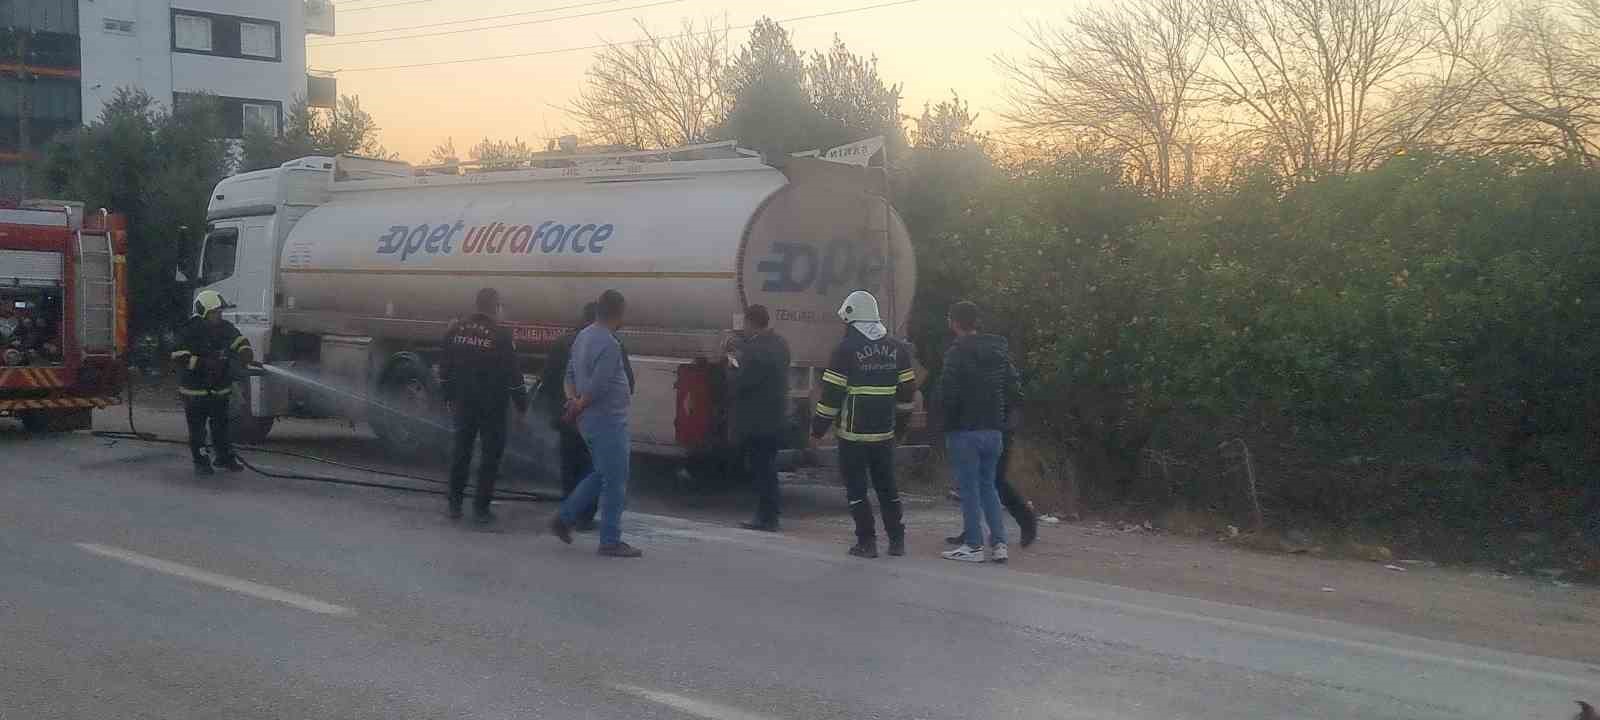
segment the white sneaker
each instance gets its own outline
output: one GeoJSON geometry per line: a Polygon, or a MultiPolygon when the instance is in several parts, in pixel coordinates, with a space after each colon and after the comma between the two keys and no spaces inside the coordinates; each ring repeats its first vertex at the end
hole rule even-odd
{"type": "Polygon", "coordinates": [[[1008,552],[1006,543],[996,543],[991,548],[989,552],[988,558],[991,563],[1004,564],[1008,561],[1008,552]]]}
{"type": "Polygon", "coordinates": [[[985,561],[984,555],[982,550],[966,544],[964,544],[956,548],[942,553],[942,557],[949,560],[964,562],[970,562],[981,563],[985,561]]]}

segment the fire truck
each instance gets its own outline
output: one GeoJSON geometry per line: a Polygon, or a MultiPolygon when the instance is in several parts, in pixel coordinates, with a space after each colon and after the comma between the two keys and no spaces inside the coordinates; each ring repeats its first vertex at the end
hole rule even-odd
{"type": "Polygon", "coordinates": [[[58,432],[90,428],[93,409],[118,404],[126,378],[124,357],[127,344],[125,264],[126,234],[124,219],[103,210],[85,213],[81,203],[39,200],[0,206],[0,416],[16,417],[32,432],[58,432]]]}

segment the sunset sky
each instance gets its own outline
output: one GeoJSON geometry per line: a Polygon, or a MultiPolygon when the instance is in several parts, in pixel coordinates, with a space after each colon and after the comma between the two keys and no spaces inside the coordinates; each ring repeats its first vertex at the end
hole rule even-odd
{"type": "MultiPolygon", "coordinates": [[[[310,68],[336,72],[340,93],[357,96],[382,127],[382,142],[404,160],[423,161],[432,147],[450,137],[462,152],[481,138],[522,139],[534,145],[575,127],[562,109],[580,88],[593,51],[547,52],[639,38],[636,20],[660,35],[676,32],[685,18],[741,27],[765,15],[779,20],[886,4],[892,0],[345,0],[337,5],[337,37],[308,37],[310,68]],[[388,69],[362,69],[542,52],[547,54],[495,60],[388,69]],[[455,21],[517,14],[468,24],[455,21]],[[413,30],[376,33],[393,27],[413,30]]],[[[1002,101],[1003,84],[990,59],[997,53],[1019,53],[1023,45],[1019,33],[1032,20],[1059,20],[1064,14],[1064,0],[917,0],[904,4],[785,23],[802,52],[825,47],[837,33],[855,53],[878,55],[885,80],[903,83],[903,111],[917,112],[925,101],[942,99],[955,89],[991,122],[1002,101]]],[[[729,43],[736,47],[748,36],[748,30],[734,29],[729,43]]]]}

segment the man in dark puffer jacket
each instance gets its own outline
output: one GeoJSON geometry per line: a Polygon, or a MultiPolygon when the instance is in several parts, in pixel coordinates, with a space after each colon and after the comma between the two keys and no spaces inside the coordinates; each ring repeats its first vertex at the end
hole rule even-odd
{"type": "Polygon", "coordinates": [[[952,306],[947,320],[957,337],[945,354],[940,384],[947,448],[954,473],[960,483],[964,523],[963,544],[943,554],[946,559],[969,562],[1007,562],[1006,532],[995,483],[1009,401],[1017,395],[1018,374],[1010,359],[1005,338],[977,333],[978,307],[966,300],[952,306]],[[984,523],[989,529],[987,559],[984,553],[984,523]]]}

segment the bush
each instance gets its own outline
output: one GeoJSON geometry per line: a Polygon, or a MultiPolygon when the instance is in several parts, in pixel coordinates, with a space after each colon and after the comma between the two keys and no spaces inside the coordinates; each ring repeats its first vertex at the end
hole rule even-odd
{"type": "MultiPolygon", "coordinates": [[[[1496,506],[1516,493],[1571,492],[1584,485],[1587,465],[1600,458],[1591,421],[1600,402],[1592,375],[1600,350],[1592,311],[1600,274],[1600,172],[1496,159],[1415,156],[1397,158],[1374,171],[1290,187],[1264,171],[1177,200],[1153,201],[1092,163],[1065,161],[1012,174],[969,195],[955,221],[920,242],[925,277],[963,267],[973,297],[988,310],[989,328],[1013,338],[1029,381],[1032,430],[1076,451],[1088,501],[1149,500],[1147,485],[1138,484],[1141,454],[1154,449],[1189,462],[1198,499],[1228,495],[1238,473],[1217,448],[1226,440],[1245,439],[1254,452],[1257,476],[1273,513],[1342,522],[1399,521],[1423,512],[1456,515],[1474,528],[1541,522],[1551,518],[1505,517],[1496,506]]],[[[920,328],[945,311],[919,299],[920,328]]]]}

